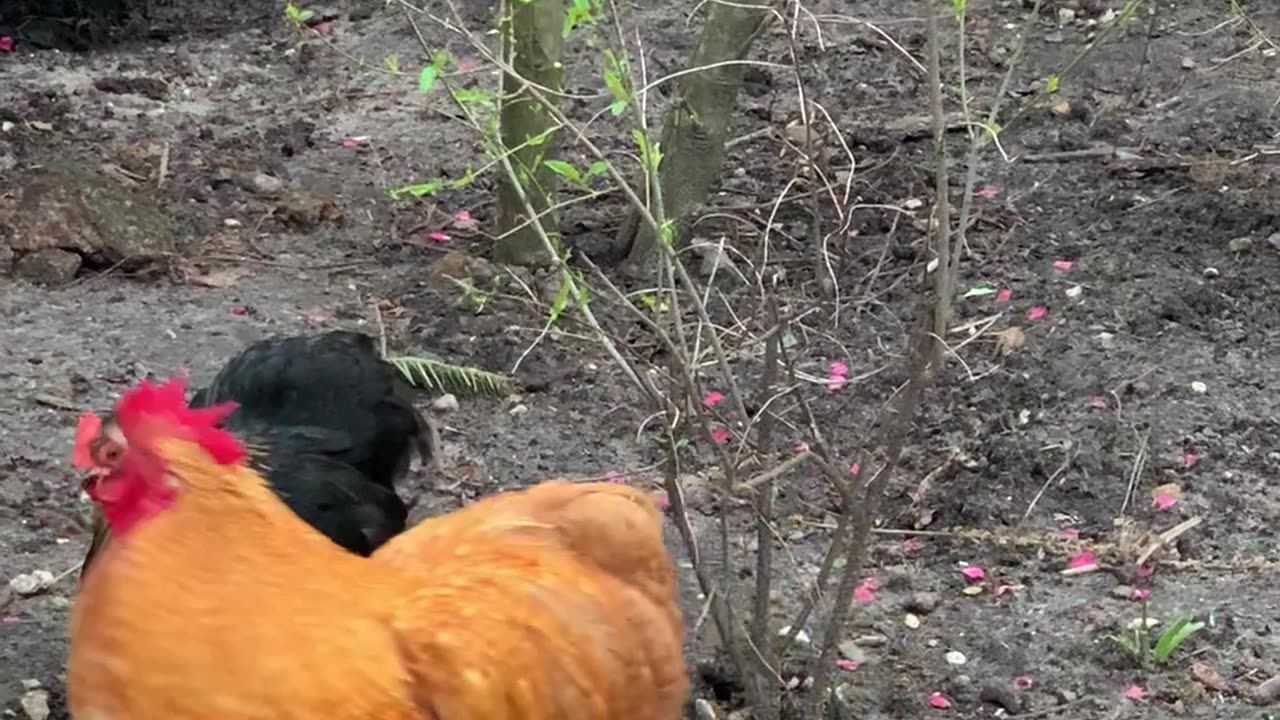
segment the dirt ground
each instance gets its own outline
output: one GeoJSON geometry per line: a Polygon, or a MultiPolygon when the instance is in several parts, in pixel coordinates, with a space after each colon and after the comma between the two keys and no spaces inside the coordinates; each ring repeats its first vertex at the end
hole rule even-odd
{"type": "MultiPolygon", "coordinates": [[[[1045,716],[1084,718],[1264,717],[1251,701],[1255,686],[1280,672],[1277,542],[1271,529],[1280,507],[1267,482],[1280,467],[1278,406],[1280,314],[1273,285],[1280,269],[1280,58],[1280,13],[1261,6],[1242,23],[1220,3],[1161,3],[1096,48],[1063,81],[1054,107],[1031,110],[1002,136],[1002,151],[982,164],[963,285],[1011,291],[959,300],[956,324],[982,331],[972,342],[962,326],[952,339],[959,357],[929,397],[887,498],[865,600],[847,632],[861,665],[840,671],[841,691],[855,718],[1045,716]],[[1150,614],[1166,621],[1189,613],[1209,623],[1167,667],[1140,671],[1107,639],[1140,613],[1133,589],[1150,589],[1150,614]],[[1126,568],[1150,537],[1194,517],[1202,521],[1159,556],[1149,579],[1112,571],[1062,575],[1073,557],[1092,552],[1103,566],[1126,568]],[[993,333],[1018,327],[1026,344],[1000,356],[993,333]],[[981,594],[966,594],[965,564],[985,569],[981,594]],[[951,708],[931,709],[930,694],[941,693],[951,708]]],[[[167,178],[157,197],[179,222],[180,253],[206,272],[230,268],[226,287],[86,271],[71,285],[45,288],[0,275],[0,576],[72,569],[84,551],[87,507],[77,496],[67,457],[77,406],[101,408],[135,378],[185,369],[204,379],[243,344],[262,335],[351,326],[378,333],[372,306],[378,300],[393,353],[434,352],[450,360],[508,372],[538,335],[543,320],[529,303],[496,295],[481,309],[435,271],[449,250],[485,257],[483,236],[454,230],[443,243],[428,238],[440,222],[425,203],[389,201],[388,189],[484,165],[477,142],[442,99],[417,95],[414,81],[356,67],[394,53],[416,68],[417,41],[400,16],[375,3],[336,10],[326,48],[280,22],[75,55],[22,46],[0,58],[0,106],[14,125],[0,135],[0,192],[15,194],[35,167],[61,156],[152,171],[167,145],[167,178]],[[345,219],[299,231],[268,217],[271,201],[225,178],[227,172],[265,172],[335,203],[345,219]],[[158,78],[169,84],[161,99],[94,89],[95,80],[119,75],[158,78]]],[[[923,112],[922,74],[893,44],[923,60],[922,4],[878,1],[812,7],[823,20],[823,50],[810,35],[802,51],[812,94],[847,137],[857,160],[854,232],[831,248],[843,305],[820,300],[804,254],[804,204],[783,204],[772,249],[788,278],[783,297],[794,309],[821,308],[803,326],[803,367],[820,379],[836,358],[859,379],[833,394],[815,384],[816,410],[828,436],[851,457],[875,412],[903,378],[899,354],[933,185],[928,139],[893,128],[923,112]]],[[[561,336],[538,343],[517,373],[534,388],[515,403],[471,401],[446,419],[446,466],[465,481],[456,492],[428,492],[428,509],[547,477],[621,473],[634,483],[656,482],[657,450],[638,429],[648,412],[596,347],[561,336]]],[[[786,69],[752,68],[734,136],[751,136],[735,146],[716,203],[720,210],[763,218],[791,175],[776,137],[750,133],[794,118],[797,92],[786,69]]],[[[62,717],[67,614],[75,585],[70,577],[42,596],[13,599],[0,622],[0,706],[21,716],[25,680],[47,687],[54,718],[62,717]]],[[[816,477],[792,476],[779,497],[779,627],[814,572],[834,522],[832,494],[816,477]]],[[[1061,3],[1048,2],[1008,93],[1015,108],[1089,45],[1098,16],[1121,2],[1085,3],[1077,21],[1058,23],[1061,3]]],[[[993,94],[1022,4],[970,2],[968,73],[980,109],[993,94]]],[[[653,74],[677,71],[697,39],[676,4],[635,10],[653,74]]],[[[566,237],[581,246],[606,247],[622,207],[615,198],[565,212],[566,237]]],[[[492,182],[485,180],[434,199],[444,214],[465,210],[491,230],[492,182]]],[[[726,714],[742,708],[734,689],[706,681],[694,690],[726,714]]],[[[594,93],[599,72],[578,72],[589,51],[575,47],[569,89],[594,93]]],[[[604,120],[593,131],[605,148],[623,150],[627,134],[604,120]]],[[[786,36],[763,37],[757,57],[786,63],[786,36]]],[[[711,537],[715,504],[694,501],[694,527],[711,537]]],[[[428,42],[466,56],[465,45],[428,26],[428,42]]],[[[749,515],[736,509],[743,577],[749,515]]],[[[708,627],[690,644],[702,665],[708,627]]],[[[701,606],[687,587],[691,621],[701,606]]],[[[544,279],[525,277],[537,295],[544,279]]]]}

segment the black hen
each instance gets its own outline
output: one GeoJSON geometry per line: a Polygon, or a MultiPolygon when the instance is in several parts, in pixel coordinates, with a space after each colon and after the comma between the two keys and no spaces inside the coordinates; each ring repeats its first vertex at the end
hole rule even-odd
{"type": "MultiPolygon", "coordinates": [[[[425,464],[434,460],[433,429],[412,405],[413,391],[396,368],[379,355],[370,337],[356,332],[335,331],[319,335],[268,339],[254,343],[228,362],[208,386],[196,392],[190,405],[199,408],[233,400],[238,406],[222,425],[237,434],[249,449],[249,462],[270,481],[277,494],[302,519],[346,549],[365,556],[404,528],[408,511],[393,487],[407,472],[415,452],[425,464]]],[[[82,566],[81,573],[111,536],[99,512],[94,515],[93,539],[82,566]]],[[[108,416],[98,437],[99,457],[111,457],[109,445],[123,442],[108,416]]]]}

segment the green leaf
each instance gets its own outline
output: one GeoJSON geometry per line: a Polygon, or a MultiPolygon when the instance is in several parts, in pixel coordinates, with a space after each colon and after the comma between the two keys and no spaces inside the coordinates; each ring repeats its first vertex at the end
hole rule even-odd
{"type": "Polygon", "coordinates": [[[1203,622],[1193,621],[1188,617],[1182,617],[1162,633],[1156,644],[1154,651],[1154,659],[1161,664],[1167,663],[1173,654],[1187,640],[1194,634],[1206,626],[1203,622]]]}
{"type": "Polygon", "coordinates": [[[418,88],[421,93],[428,93],[432,88],[439,74],[439,70],[434,64],[423,67],[419,74],[418,83],[418,88]]]}
{"type": "Polygon", "coordinates": [[[624,100],[619,100],[610,104],[609,109],[612,115],[615,117],[621,116],[626,110],[629,104],[624,100]]]}
{"type": "Polygon", "coordinates": [[[558,175],[567,179],[576,184],[580,185],[584,183],[583,177],[575,167],[568,163],[560,160],[544,160],[543,165],[558,175]]]}
{"type": "Polygon", "coordinates": [[[995,288],[983,285],[985,286],[977,286],[970,289],[963,294],[961,298],[981,297],[991,295],[997,292],[995,288]]]}
{"type": "Polygon", "coordinates": [[[1048,77],[1046,85],[1046,92],[1050,94],[1056,93],[1060,86],[1061,76],[1055,72],[1048,77]]]}
{"type": "Polygon", "coordinates": [[[389,55],[384,59],[384,63],[390,73],[396,74],[400,74],[400,66],[398,57],[395,55],[389,55]]]}
{"type": "Polygon", "coordinates": [[[548,324],[554,324],[558,319],[568,305],[572,286],[572,281],[567,277],[561,279],[561,284],[556,297],[553,302],[548,315],[548,324]]]}
{"type": "Polygon", "coordinates": [[[598,160],[590,164],[588,168],[586,175],[588,179],[607,172],[608,168],[608,162],[604,160],[598,160]]]}
{"type": "Polygon", "coordinates": [[[445,180],[437,178],[427,182],[414,184],[394,189],[389,192],[392,199],[398,200],[405,195],[411,195],[416,198],[420,198],[426,196],[435,194],[445,186],[445,180]]]}
{"type": "Polygon", "coordinates": [[[402,356],[388,359],[400,372],[408,384],[417,389],[430,392],[450,392],[460,399],[474,397],[505,397],[515,392],[511,380],[505,376],[471,367],[450,364],[439,360],[423,357],[402,356]]]}

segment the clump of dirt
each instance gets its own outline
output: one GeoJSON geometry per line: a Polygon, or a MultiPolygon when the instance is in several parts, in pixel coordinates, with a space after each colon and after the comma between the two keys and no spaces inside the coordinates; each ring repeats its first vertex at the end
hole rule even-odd
{"type": "MultiPolygon", "coordinates": [[[[944,701],[962,718],[1026,711],[1091,716],[1215,718],[1246,711],[1256,684],[1278,672],[1273,519],[1280,511],[1267,482],[1279,467],[1278,371],[1269,354],[1280,340],[1280,306],[1271,300],[1280,257],[1280,185],[1272,153],[1280,128],[1272,107],[1280,87],[1257,33],[1280,34],[1280,16],[1265,7],[1245,21],[1185,3],[1119,29],[1064,78],[1057,93],[1013,122],[979,173],[947,370],[927,399],[884,503],[886,512],[843,650],[837,693],[857,718],[915,717],[944,701]],[[1147,593],[1153,617],[1192,614],[1210,623],[1168,667],[1140,671],[1106,639],[1141,612],[1133,598],[1147,593]],[[1129,566],[1157,534],[1198,517],[1144,577],[1129,566]],[[1101,572],[1062,574],[1080,558],[1096,559],[1101,572]]],[[[400,15],[355,4],[332,11],[324,42],[306,39],[260,6],[221,5],[219,26],[235,30],[70,56],[31,48],[2,56],[0,172],[13,181],[0,197],[11,208],[59,157],[74,157],[148,196],[174,234],[165,249],[176,264],[164,278],[130,278],[122,267],[44,288],[13,278],[0,256],[0,438],[0,575],[71,569],[83,554],[85,515],[66,456],[76,412],[102,406],[134,379],[184,369],[205,378],[245,343],[267,334],[350,326],[386,336],[392,348],[519,374],[529,391],[513,403],[469,402],[447,420],[445,465],[460,484],[448,491],[410,483],[435,513],[482,494],[552,476],[620,476],[654,487],[660,451],[644,428],[648,410],[603,353],[565,327],[544,338],[542,308],[556,298],[554,277],[493,266],[483,234],[496,216],[488,179],[420,202],[390,202],[387,190],[431,178],[460,178],[484,163],[478,143],[442,100],[421,97],[412,83],[355,68],[349,57],[419,57],[418,39],[400,15]]],[[[820,379],[838,358],[856,381],[814,395],[819,423],[850,461],[882,404],[905,379],[897,358],[912,312],[934,186],[922,83],[924,3],[863,3],[876,28],[832,21],[804,56],[812,96],[847,135],[856,163],[852,233],[833,239],[830,272],[842,290],[838,307],[816,291],[806,202],[774,202],[795,171],[784,129],[799,116],[793,76],[782,67],[753,67],[714,211],[770,223],[770,261],[787,272],[778,297],[792,309],[818,308],[798,323],[803,370],[820,379]]],[[[0,616],[0,705],[17,714],[32,679],[47,689],[54,718],[65,716],[62,694],[70,581],[10,601],[0,616]]],[[[806,595],[835,523],[836,497],[818,478],[790,477],[777,498],[779,628],[806,595]]],[[[1049,4],[1027,40],[1026,59],[1008,90],[1014,105],[1030,100],[1096,36],[1120,2],[1049,4]]],[[[974,98],[989,98],[1001,82],[1021,7],[972,11],[967,62],[974,98]]],[[[673,6],[635,9],[652,73],[679,70],[697,37],[673,6]]],[[[741,689],[726,681],[707,625],[689,637],[699,696],[727,714],[741,708],[741,689]]],[[[579,246],[607,247],[625,208],[618,198],[565,209],[565,237],[579,246]]],[[[706,488],[709,450],[695,439],[687,455],[693,527],[713,544],[718,501],[706,488]]],[[[752,515],[732,509],[734,575],[751,577],[752,515]]],[[[631,350],[663,364],[658,346],[620,316],[606,319],[631,350]]],[[[594,91],[590,49],[574,47],[566,75],[594,91]]],[[[710,223],[703,231],[733,237],[746,257],[759,257],[760,235],[710,223]]],[[[766,33],[758,57],[789,58],[788,38],[766,33]]],[[[692,628],[703,605],[686,571],[682,587],[692,628]]],[[[466,55],[465,45],[424,25],[428,44],[466,55]]],[[[625,129],[600,123],[599,144],[624,150],[625,129]]],[[[801,689],[808,669],[798,660],[779,669],[801,689]]],[[[949,135],[958,169],[965,125],[958,121],[949,135]]],[[[800,427],[780,432],[779,448],[806,439],[800,427]]],[[[69,237],[43,247],[85,256],[69,237]]],[[[848,8],[812,7],[824,24],[848,8]]],[[[728,298],[744,297],[729,278],[717,286],[728,298]]]]}

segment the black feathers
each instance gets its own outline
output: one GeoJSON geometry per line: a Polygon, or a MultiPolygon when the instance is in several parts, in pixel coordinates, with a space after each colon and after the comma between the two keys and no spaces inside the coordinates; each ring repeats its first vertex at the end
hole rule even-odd
{"type": "MultiPolygon", "coordinates": [[[[233,400],[238,408],[222,423],[248,446],[250,464],[267,478],[280,498],[306,522],[351,552],[367,555],[404,528],[408,511],[393,487],[406,474],[415,452],[425,465],[433,460],[432,429],[412,404],[413,392],[394,366],[381,357],[370,337],[354,332],[336,331],[318,335],[267,339],[252,344],[225,365],[209,385],[196,392],[190,404],[197,408],[233,400]]],[[[100,516],[95,516],[95,533],[85,566],[108,536],[100,516]]],[[[104,417],[104,431],[111,421],[104,417]]]]}

